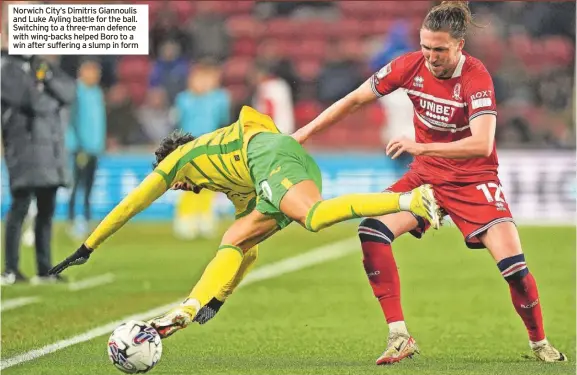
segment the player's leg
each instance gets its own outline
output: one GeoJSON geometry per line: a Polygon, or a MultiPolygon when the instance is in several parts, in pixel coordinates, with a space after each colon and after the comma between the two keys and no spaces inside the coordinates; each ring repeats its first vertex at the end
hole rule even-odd
{"type": "Polygon", "coordinates": [[[412,356],[419,352],[418,346],[408,330],[405,321],[401,301],[401,291],[399,274],[392,247],[393,240],[405,233],[413,230],[419,226],[419,221],[424,222],[421,218],[417,219],[412,213],[402,212],[377,218],[366,218],[359,225],[358,232],[363,253],[363,265],[374,295],[377,299],[384,314],[389,330],[386,348],[376,361],[377,365],[391,364],[412,356]]]}
{"type": "Polygon", "coordinates": [[[290,188],[281,201],[280,206],[281,211],[291,218],[298,222],[310,231],[316,232],[337,223],[355,218],[368,217],[374,217],[404,211],[414,212],[426,217],[433,222],[435,227],[439,226],[438,209],[431,188],[427,186],[420,187],[407,194],[387,192],[379,193],[349,194],[326,200],[320,199],[320,192],[312,180],[305,180],[290,188]]]}
{"type": "Polygon", "coordinates": [[[31,191],[27,189],[19,189],[15,190],[11,190],[11,195],[12,201],[8,212],[6,218],[4,237],[5,246],[4,255],[5,270],[0,279],[3,285],[13,284],[18,281],[24,281],[26,280],[19,270],[19,257],[22,226],[25,217],[28,211],[31,200],[31,191]]]}
{"type": "Polygon", "coordinates": [[[240,283],[253,267],[258,257],[258,249],[259,245],[256,245],[245,252],[241,263],[239,269],[233,279],[223,287],[219,293],[209,301],[206,305],[202,307],[196,315],[194,321],[200,324],[205,324],[215,316],[228,298],[234,291],[240,283]]]}
{"type": "Polygon", "coordinates": [[[259,197],[269,202],[292,220],[296,221],[310,231],[316,232],[322,229],[343,221],[355,218],[380,216],[401,211],[410,211],[427,218],[435,228],[439,225],[438,209],[431,188],[427,186],[422,186],[406,194],[388,192],[361,194],[350,194],[322,201],[322,178],[320,169],[314,160],[295,139],[288,135],[270,134],[260,134],[251,141],[248,148],[249,163],[259,197]]]}
{"type": "Polygon", "coordinates": [[[82,174],[82,170],[80,165],[78,161],[78,154],[75,153],[74,156],[73,182],[71,192],[69,197],[68,210],[68,217],[70,225],[72,229],[75,218],[75,211],[76,197],[78,188],[82,174]]]}
{"type": "Polygon", "coordinates": [[[206,267],[200,279],[194,287],[186,300],[179,306],[160,317],[154,319],[150,322],[163,338],[171,335],[178,330],[189,325],[201,308],[224,290],[230,287],[242,266],[244,253],[275,233],[279,228],[276,220],[255,210],[234,222],[224,235],[219,248],[215,257],[206,267]]]}
{"type": "Polygon", "coordinates": [[[502,275],[509,285],[512,301],[515,309],[522,319],[528,331],[531,346],[538,359],[551,362],[567,360],[565,356],[561,354],[546,341],[545,337],[540,303],[536,283],[526,264],[517,230],[513,222],[513,218],[501,188],[499,180],[495,180],[458,186],[446,183],[441,189],[445,207],[456,225],[464,235],[467,246],[471,248],[487,248],[495,260],[502,275]]]}
{"type": "Polygon", "coordinates": [[[91,195],[96,173],[97,168],[98,164],[97,156],[90,155],[85,169],[85,180],[84,203],[84,217],[87,223],[90,223],[91,219],[91,195]]]}
{"type": "MultiPolygon", "coordinates": [[[[400,278],[392,247],[393,241],[404,233],[409,232],[418,237],[425,231],[428,223],[423,219],[407,212],[401,212],[376,218],[366,218],[359,225],[358,232],[363,254],[363,265],[371,288],[380,305],[389,328],[389,334],[386,348],[376,362],[379,365],[397,362],[419,352],[415,341],[409,333],[405,322],[401,302],[400,291],[400,278]]],[[[387,190],[398,192],[409,191],[423,183],[419,176],[413,172],[408,172],[387,190]]]]}
{"type": "Polygon", "coordinates": [[[567,357],[552,346],[546,339],[540,301],[536,282],[526,263],[517,229],[513,223],[509,221],[495,224],[486,231],[478,236],[479,239],[489,251],[495,260],[502,275],[508,283],[513,304],[516,311],[523,321],[527,329],[531,348],[538,359],[547,362],[567,361],[567,357]]]}

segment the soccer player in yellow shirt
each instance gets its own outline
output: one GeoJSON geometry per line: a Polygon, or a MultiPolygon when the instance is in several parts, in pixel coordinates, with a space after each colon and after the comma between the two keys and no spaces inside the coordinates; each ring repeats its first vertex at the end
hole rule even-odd
{"type": "Polygon", "coordinates": [[[425,185],[403,194],[389,192],[345,195],[324,201],[321,196],[321,172],[315,161],[291,135],[281,134],[270,117],[246,106],[240,112],[239,120],[229,126],[204,135],[196,139],[188,134],[177,132],[162,141],[155,153],[156,159],[153,172],[109,213],[78,250],[51,270],[50,274],[58,274],[68,267],[85,263],[96,248],[135,215],[145,209],[170,188],[197,192],[206,189],[225,193],[236,207],[236,220],[226,232],[214,257],[185,301],[167,313],[150,321],[164,339],[194,321],[203,324],[214,316],[226,299],[245,276],[257,257],[259,243],[294,221],[313,232],[352,218],[371,217],[402,211],[409,211],[430,221],[434,229],[439,227],[439,209],[430,186],[425,185]]]}

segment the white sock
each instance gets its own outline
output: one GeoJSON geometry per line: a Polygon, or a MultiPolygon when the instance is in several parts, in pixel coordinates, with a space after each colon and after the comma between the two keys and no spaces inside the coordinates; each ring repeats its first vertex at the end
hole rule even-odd
{"type": "Polygon", "coordinates": [[[410,211],[410,204],[412,200],[412,193],[403,193],[405,194],[401,194],[399,198],[399,206],[401,211],[410,211]]]}
{"type": "Polygon", "coordinates": [[[409,335],[406,325],[404,321],[395,321],[397,322],[392,322],[388,324],[389,326],[389,333],[398,333],[406,335],[409,335]]]}
{"type": "Polygon", "coordinates": [[[531,349],[535,349],[535,348],[543,345],[549,342],[548,341],[546,338],[542,340],[536,342],[530,341],[529,344],[531,348],[531,349]]]}

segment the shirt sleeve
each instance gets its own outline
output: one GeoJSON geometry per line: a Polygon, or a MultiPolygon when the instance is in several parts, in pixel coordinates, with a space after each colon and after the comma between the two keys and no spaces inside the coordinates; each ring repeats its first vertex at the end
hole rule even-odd
{"type": "Polygon", "coordinates": [[[495,95],[493,83],[491,76],[487,71],[481,71],[471,77],[464,86],[463,91],[467,105],[469,122],[480,115],[486,114],[497,115],[495,95]]]}
{"type": "Polygon", "coordinates": [[[377,97],[381,97],[390,93],[396,90],[402,86],[404,72],[405,70],[405,56],[400,56],[388,64],[383,67],[370,78],[371,88],[377,97]]]}
{"type": "Polygon", "coordinates": [[[85,242],[86,246],[92,249],[96,248],[117,231],[129,220],[134,216],[148,207],[171,187],[176,177],[180,154],[177,149],[169,155],[156,167],[154,171],[145,178],[142,183],[120,202],[103,220],[85,242]]]}
{"type": "Polygon", "coordinates": [[[167,185],[164,178],[159,174],[155,173],[151,173],[143,182],[119,203],[103,220],[85,242],[86,246],[92,249],[96,248],[108,238],[121,228],[128,220],[149,206],[167,190],[167,185]]]}

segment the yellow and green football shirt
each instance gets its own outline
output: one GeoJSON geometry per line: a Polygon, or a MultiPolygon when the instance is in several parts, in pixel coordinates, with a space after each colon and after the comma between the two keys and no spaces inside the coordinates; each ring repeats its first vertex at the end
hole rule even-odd
{"type": "Polygon", "coordinates": [[[256,204],[256,193],[247,162],[247,147],[249,142],[255,135],[263,132],[280,133],[271,118],[247,106],[244,105],[236,122],[226,127],[204,135],[178,148],[165,158],[146,179],[109,213],[86,241],[88,247],[94,249],[126,223],[129,219],[149,206],[177,182],[185,182],[217,192],[225,193],[235,207],[237,217],[241,217],[253,210],[256,204]]]}

